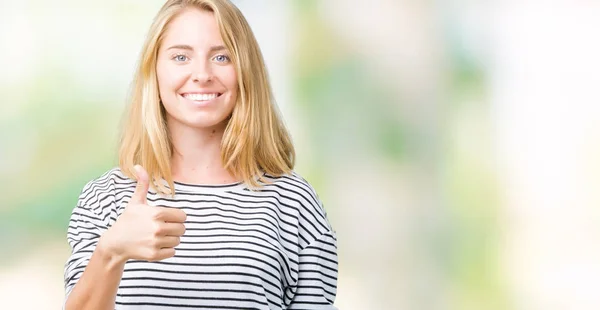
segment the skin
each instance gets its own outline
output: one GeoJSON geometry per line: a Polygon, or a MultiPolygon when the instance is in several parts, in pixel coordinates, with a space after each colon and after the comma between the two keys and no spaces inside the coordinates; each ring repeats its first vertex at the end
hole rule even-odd
{"type": "Polygon", "coordinates": [[[216,21],[212,13],[195,9],[188,9],[183,12],[169,25],[159,51],[156,69],[159,86],[160,97],[167,114],[167,123],[172,139],[174,152],[171,162],[174,179],[185,183],[206,184],[217,184],[237,182],[223,167],[220,157],[220,143],[229,117],[237,101],[238,89],[237,75],[229,54],[225,47],[216,21]],[[195,102],[182,96],[187,93],[216,93],[220,95],[215,99],[203,102],[195,102]]]}

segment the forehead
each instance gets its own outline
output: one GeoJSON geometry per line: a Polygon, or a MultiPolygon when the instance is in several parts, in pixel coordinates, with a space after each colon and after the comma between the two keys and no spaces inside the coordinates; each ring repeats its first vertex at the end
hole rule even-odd
{"type": "Polygon", "coordinates": [[[215,45],[219,45],[223,43],[220,33],[219,28],[213,13],[211,12],[194,8],[186,8],[171,21],[166,28],[161,48],[167,48],[172,45],[179,44],[184,44],[199,48],[204,48],[215,45]]]}

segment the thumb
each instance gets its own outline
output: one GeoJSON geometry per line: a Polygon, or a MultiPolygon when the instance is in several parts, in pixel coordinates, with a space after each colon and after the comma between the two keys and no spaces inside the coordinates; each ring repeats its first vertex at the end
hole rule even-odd
{"type": "Polygon", "coordinates": [[[137,184],[134,192],[131,198],[130,202],[146,204],[147,200],[146,199],[149,187],[149,179],[148,174],[144,168],[139,165],[134,166],[134,167],[137,184]]]}

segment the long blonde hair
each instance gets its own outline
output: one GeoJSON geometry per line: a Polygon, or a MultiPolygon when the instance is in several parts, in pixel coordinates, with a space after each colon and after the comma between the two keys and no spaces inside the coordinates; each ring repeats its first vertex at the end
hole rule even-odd
{"type": "Polygon", "coordinates": [[[225,45],[229,51],[238,77],[238,98],[225,130],[221,144],[221,158],[225,169],[234,176],[252,187],[257,187],[263,172],[272,175],[280,175],[290,173],[294,166],[295,152],[291,139],[274,101],[262,54],[250,27],[241,12],[229,0],[169,0],[163,6],[154,19],[143,47],[129,97],[129,109],[125,115],[119,149],[119,165],[124,174],[131,178],[135,178],[134,165],[142,165],[148,173],[153,188],[161,193],[174,195],[174,186],[170,161],[173,152],[165,117],[166,113],[160,101],[156,71],[157,55],[167,26],[177,15],[187,8],[193,7],[213,13],[225,45]],[[167,185],[159,181],[165,180],[167,185]]]}

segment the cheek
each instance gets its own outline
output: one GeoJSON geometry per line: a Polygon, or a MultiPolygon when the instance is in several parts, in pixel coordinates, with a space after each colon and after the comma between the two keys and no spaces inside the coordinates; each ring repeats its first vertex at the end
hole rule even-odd
{"type": "Polygon", "coordinates": [[[232,96],[235,97],[237,96],[238,88],[237,73],[236,75],[235,69],[232,67],[225,72],[224,79],[223,78],[224,83],[227,88],[231,93],[232,96]]]}
{"type": "Polygon", "coordinates": [[[163,63],[159,62],[157,65],[156,69],[158,85],[161,96],[166,95],[170,92],[173,92],[180,88],[185,82],[186,78],[185,72],[179,68],[167,65],[163,63]]]}

